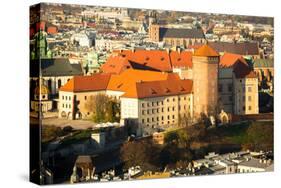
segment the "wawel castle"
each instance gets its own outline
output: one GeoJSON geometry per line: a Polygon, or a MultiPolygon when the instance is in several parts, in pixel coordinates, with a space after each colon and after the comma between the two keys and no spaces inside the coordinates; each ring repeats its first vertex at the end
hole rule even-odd
{"type": "Polygon", "coordinates": [[[58,109],[60,118],[77,119],[86,119],[91,118],[92,112],[88,111],[86,107],[87,101],[93,96],[99,94],[104,94],[114,98],[120,102],[121,112],[121,122],[128,121],[138,125],[139,129],[138,134],[141,134],[142,127],[160,127],[173,126],[178,124],[180,118],[185,117],[191,121],[195,121],[203,115],[216,117],[219,113],[242,115],[259,113],[258,102],[258,79],[251,67],[241,55],[226,53],[222,55],[219,54],[207,44],[205,44],[193,51],[127,50],[114,51],[105,64],[102,65],[100,73],[88,76],[83,76],[79,75],[75,76],[59,89],[58,109]]]}

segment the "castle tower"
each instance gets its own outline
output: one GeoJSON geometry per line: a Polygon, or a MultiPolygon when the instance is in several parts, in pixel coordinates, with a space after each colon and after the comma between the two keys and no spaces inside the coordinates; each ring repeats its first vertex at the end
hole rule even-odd
{"type": "Polygon", "coordinates": [[[215,115],[216,111],[217,104],[218,90],[218,73],[219,59],[219,55],[216,51],[206,44],[201,47],[195,51],[192,57],[193,67],[193,81],[194,103],[194,118],[200,118],[202,114],[209,116],[210,115],[215,115]]]}

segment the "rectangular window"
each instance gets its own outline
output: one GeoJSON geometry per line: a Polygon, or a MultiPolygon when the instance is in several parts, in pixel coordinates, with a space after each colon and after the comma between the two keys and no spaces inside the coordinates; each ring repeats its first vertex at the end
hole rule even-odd
{"type": "Polygon", "coordinates": [[[142,115],[145,115],[145,111],[143,109],[142,111],[142,115]]]}
{"type": "Polygon", "coordinates": [[[232,92],[232,84],[228,84],[228,91],[231,92],[232,92]]]}
{"type": "Polygon", "coordinates": [[[233,100],[232,96],[229,96],[229,101],[232,101],[233,100]]]}
{"type": "Polygon", "coordinates": [[[252,110],[252,107],[250,106],[248,106],[248,110],[252,110]]]}
{"type": "Polygon", "coordinates": [[[147,114],[149,114],[149,110],[147,110],[147,114]]]}
{"type": "Polygon", "coordinates": [[[145,121],[146,120],[142,119],[142,123],[145,123],[145,121]]]}
{"type": "Polygon", "coordinates": [[[251,101],[251,96],[248,96],[248,101],[251,101]]]}
{"type": "Polygon", "coordinates": [[[145,107],[145,103],[142,103],[142,107],[145,107]]]}
{"type": "Polygon", "coordinates": [[[147,118],[147,122],[149,122],[149,118],[147,118]]]}
{"type": "Polygon", "coordinates": [[[85,96],[84,99],[87,100],[87,96],[85,96]]]}
{"type": "Polygon", "coordinates": [[[62,100],[64,100],[64,96],[62,94],[62,100]]]}
{"type": "Polygon", "coordinates": [[[250,87],[248,87],[248,92],[252,92],[252,88],[250,87]]]}
{"type": "Polygon", "coordinates": [[[222,92],[223,90],[222,84],[219,84],[218,89],[219,92],[222,92]]]}

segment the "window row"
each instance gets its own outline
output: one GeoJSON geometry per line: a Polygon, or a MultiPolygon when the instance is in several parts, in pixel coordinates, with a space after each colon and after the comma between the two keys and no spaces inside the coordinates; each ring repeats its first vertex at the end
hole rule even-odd
{"type": "Polygon", "coordinates": [[[62,107],[65,108],[69,108],[70,109],[71,108],[71,104],[64,104],[63,102],[62,107]]]}
{"type": "Polygon", "coordinates": [[[70,101],[71,100],[71,96],[66,96],[62,95],[62,100],[69,100],[70,101]]]}
{"type": "MultiPolygon", "coordinates": [[[[140,105],[144,108],[145,107],[152,107],[162,105],[164,105],[164,101],[157,101],[155,102],[144,102],[140,105]]],[[[186,95],[185,97],[178,97],[178,102],[179,101],[182,99],[183,100],[187,100],[187,99],[186,95]]],[[[176,99],[175,97],[171,99],[171,101],[175,102],[177,99],[177,97],[176,99]]],[[[171,98],[167,98],[166,101],[166,102],[170,102],[170,99],[171,98]]],[[[189,100],[190,102],[190,98],[188,98],[188,102],[189,100]]]]}
{"type": "MultiPolygon", "coordinates": [[[[164,121],[164,116],[160,116],[162,117],[158,117],[146,118],[147,119],[143,118],[142,121],[142,123],[146,123],[147,121],[147,123],[151,122],[160,121],[164,121]]],[[[175,115],[169,115],[165,118],[168,120],[175,120],[175,115]]]]}

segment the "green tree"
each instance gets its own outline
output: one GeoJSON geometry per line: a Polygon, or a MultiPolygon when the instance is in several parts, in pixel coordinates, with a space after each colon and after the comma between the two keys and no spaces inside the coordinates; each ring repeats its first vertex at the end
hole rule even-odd
{"type": "Polygon", "coordinates": [[[99,94],[95,95],[90,97],[90,98],[85,105],[85,107],[90,113],[91,111],[93,115],[92,118],[93,121],[98,123],[103,122],[108,122],[119,121],[120,119],[120,111],[119,104],[117,100],[108,96],[104,94],[99,94]]]}

